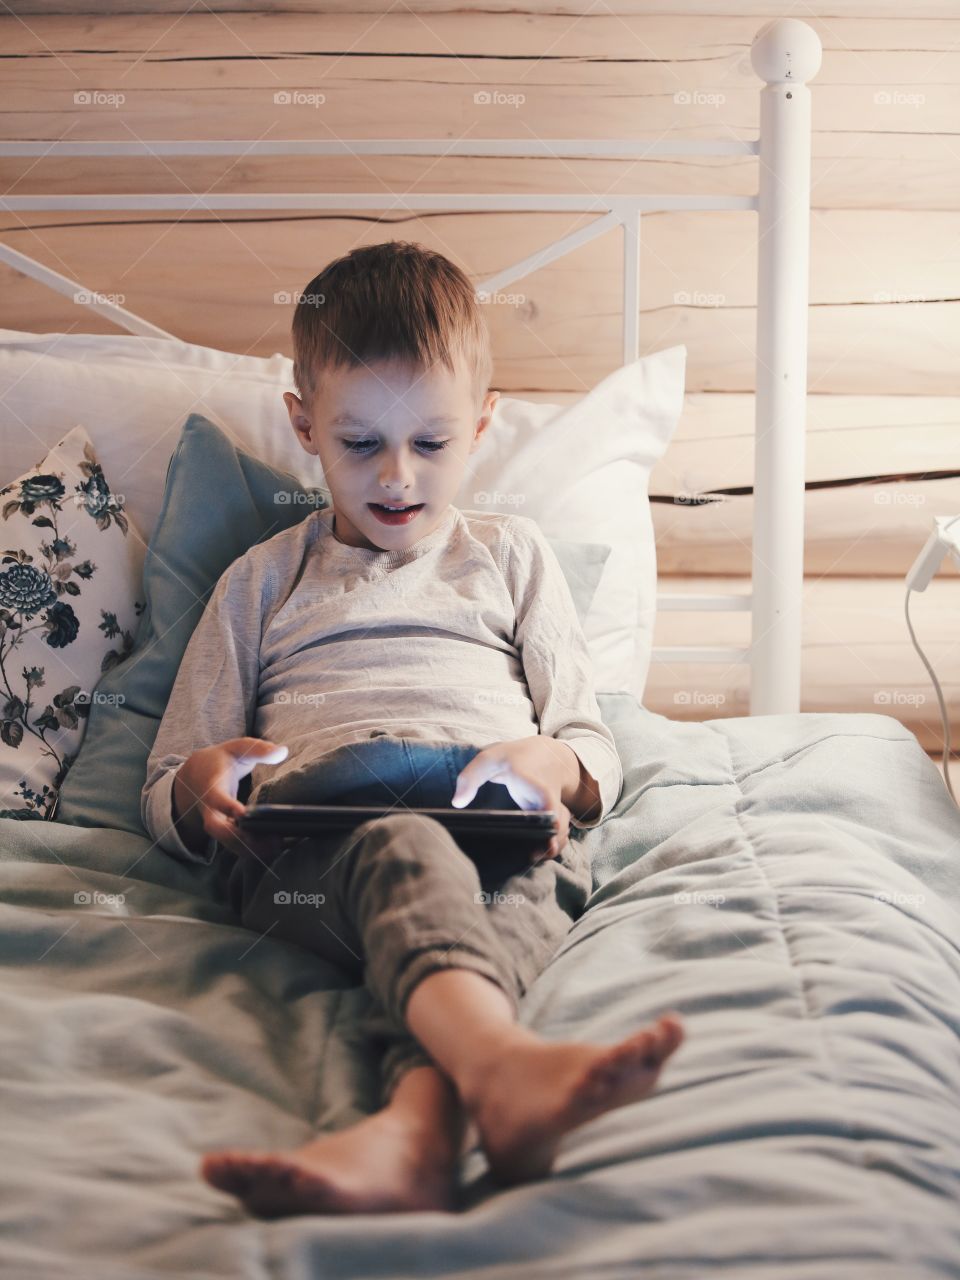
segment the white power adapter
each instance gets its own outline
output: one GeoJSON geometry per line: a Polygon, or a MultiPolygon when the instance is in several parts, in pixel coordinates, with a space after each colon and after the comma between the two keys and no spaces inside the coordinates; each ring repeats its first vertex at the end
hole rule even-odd
{"type": "Polygon", "coordinates": [[[960,527],[951,530],[951,526],[960,521],[960,516],[953,517],[935,517],[935,527],[906,577],[906,583],[908,590],[924,591],[940,568],[944,558],[949,551],[960,565],[960,527]]]}
{"type": "Polygon", "coordinates": [[[951,736],[949,719],[940,684],[934,671],[917,641],[909,614],[910,591],[924,591],[940,568],[946,555],[950,552],[960,565],[960,515],[952,517],[935,517],[935,528],[906,576],[905,614],[907,625],[912,642],[932,681],[937,697],[944,733],[943,772],[947,790],[955,803],[959,803],[953,789],[948,768],[951,752],[951,736]]]}

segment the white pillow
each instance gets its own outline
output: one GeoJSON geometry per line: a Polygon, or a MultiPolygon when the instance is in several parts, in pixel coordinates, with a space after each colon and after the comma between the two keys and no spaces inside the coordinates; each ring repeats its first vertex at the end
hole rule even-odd
{"type": "Polygon", "coordinates": [[[82,742],[92,696],[103,673],[129,654],[143,602],[136,599],[142,592],[143,539],[130,522],[100,465],[84,428],[71,429],[43,459],[0,490],[3,557],[0,567],[0,643],[5,679],[0,701],[0,817],[45,818],[51,813],[60,784],[82,742]]]}
{"type": "Polygon", "coordinates": [[[581,399],[565,406],[529,402],[501,394],[492,423],[469,462],[456,502],[459,507],[521,513],[534,518],[547,536],[610,544],[611,550],[584,626],[599,691],[629,690],[642,700],[649,664],[655,619],[657,580],[656,550],[648,494],[649,475],[668,446],[682,411],[686,347],[677,346],[639,359],[614,371],[581,399]]]}
{"type": "Polygon", "coordinates": [[[148,541],[153,534],[161,504],[167,467],[188,414],[202,413],[222,429],[234,443],[272,466],[305,477],[311,460],[296,441],[280,394],[291,388],[291,362],[279,354],[268,359],[235,355],[170,339],[150,339],[127,335],[37,334],[0,330],[0,452],[5,473],[20,474],[59,439],[67,424],[84,423],[95,441],[101,464],[125,502],[127,512],[148,541]]]}
{"type": "MultiPolygon", "coordinates": [[[[652,641],[656,592],[655,545],[647,495],[648,475],[669,444],[682,409],[686,347],[678,346],[643,357],[613,372],[581,400],[564,407],[501,396],[491,425],[470,460],[456,504],[461,508],[519,512],[536,520],[548,536],[610,545],[612,549],[584,628],[594,664],[598,691],[630,690],[642,699],[652,641]]],[[[169,339],[148,339],[127,335],[37,334],[0,330],[0,442],[8,469],[24,469],[63,432],[64,421],[84,423],[94,435],[102,464],[145,537],[151,537],[159,511],[168,462],[188,413],[201,412],[222,428],[237,446],[312,486],[324,485],[320,463],[297,444],[281,396],[293,388],[292,361],[278,353],[269,358],[236,355],[169,339]]]]}

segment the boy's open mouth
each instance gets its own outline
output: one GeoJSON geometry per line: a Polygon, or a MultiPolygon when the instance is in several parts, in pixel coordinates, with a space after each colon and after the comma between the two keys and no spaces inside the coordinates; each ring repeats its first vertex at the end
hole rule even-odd
{"type": "Polygon", "coordinates": [[[425,504],[421,503],[395,507],[374,503],[367,503],[369,508],[380,522],[395,525],[404,524],[413,520],[425,504]]]}

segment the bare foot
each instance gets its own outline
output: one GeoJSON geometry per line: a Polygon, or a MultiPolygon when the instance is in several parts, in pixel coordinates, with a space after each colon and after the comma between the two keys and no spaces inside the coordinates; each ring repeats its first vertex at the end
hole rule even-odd
{"type": "Polygon", "coordinates": [[[250,1212],[265,1218],[302,1214],[454,1210],[457,1152],[433,1142],[434,1149],[412,1130],[381,1111],[338,1133],[321,1136],[296,1149],[267,1152],[228,1149],[208,1154],[201,1160],[200,1173],[213,1187],[240,1197],[250,1212]]]}
{"type": "Polygon", "coordinates": [[[476,1095],[464,1098],[494,1176],[504,1186],[546,1177],[563,1134],[605,1112],[642,1099],[653,1090],[663,1064],[685,1038],[681,1020],[670,1014],[660,1017],[655,1024],[612,1046],[536,1041],[521,1043],[484,1073],[476,1095]]]}

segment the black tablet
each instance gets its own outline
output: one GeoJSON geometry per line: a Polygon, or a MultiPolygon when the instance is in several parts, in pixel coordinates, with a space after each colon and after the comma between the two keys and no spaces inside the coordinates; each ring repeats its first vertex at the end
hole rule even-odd
{"type": "Polygon", "coordinates": [[[551,837],[557,834],[556,813],[551,810],[518,810],[394,807],[353,805],[257,804],[247,807],[236,823],[241,831],[299,837],[330,832],[346,835],[364,821],[398,812],[409,813],[434,818],[447,828],[464,852],[533,851],[546,847],[551,837]]]}

